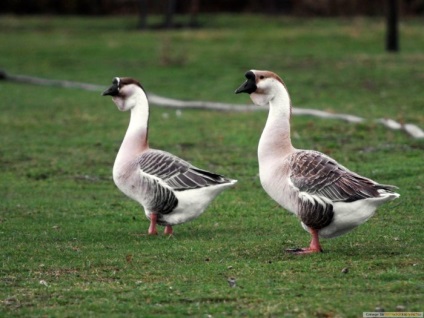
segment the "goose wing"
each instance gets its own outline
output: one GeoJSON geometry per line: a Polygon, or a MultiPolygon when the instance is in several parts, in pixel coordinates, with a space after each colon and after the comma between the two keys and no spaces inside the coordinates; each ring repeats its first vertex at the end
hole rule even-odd
{"type": "Polygon", "coordinates": [[[169,153],[158,150],[149,150],[140,157],[139,166],[143,173],[143,174],[153,176],[153,178],[161,180],[171,188],[176,191],[181,191],[200,188],[215,185],[231,182],[230,180],[222,176],[205,170],[199,169],[187,162],[169,153]]]}
{"type": "Polygon", "coordinates": [[[332,222],[334,215],[333,204],[336,202],[352,202],[361,199],[380,196],[378,190],[380,186],[371,180],[360,176],[352,172],[340,165],[334,160],[321,153],[313,151],[298,151],[291,155],[289,159],[289,164],[290,172],[289,179],[293,186],[298,189],[298,207],[297,214],[305,225],[311,228],[318,229],[324,228],[332,222]]]}
{"type": "Polygon", "coordinates": [[[381,185],[367,178],[360,176],[337,163],[336,161],[321,153],[313,151],[298,151],[291,156],[290,161],[290,179],[294,186],[303,192],[313,196],[318,196],[336,202],[351,202],[362,199],[380,196],[379,190],[382,189],[390,192],[396,187],[384,185],[381,185]]]}

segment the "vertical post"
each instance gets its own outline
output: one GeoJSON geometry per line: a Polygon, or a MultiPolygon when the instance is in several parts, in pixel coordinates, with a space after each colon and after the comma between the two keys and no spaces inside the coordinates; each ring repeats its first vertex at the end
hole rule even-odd
{"type": "Polygon", "coordinates": [[[399,52],[398,29],[398,0],[387,0],[387,8],[386,21],[387,25],[386,44],[386,50],[389,52],[399,52]]]}

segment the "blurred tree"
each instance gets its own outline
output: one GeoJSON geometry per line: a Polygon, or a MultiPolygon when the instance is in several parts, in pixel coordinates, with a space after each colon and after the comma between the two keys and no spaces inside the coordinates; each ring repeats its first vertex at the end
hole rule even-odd
{"type": "Polygon", "coordinates": [[[138,28],[141,29],[145,29],[147,26],[147,15],[148,9],[147,4],[147,0],[140,0],[138,1],[139,7],[139,17],[138,28]]]}
{"type": "Polygon", "coordinates": [[[387,28],[386,37],[386,50],[389,52],[399,52],[398,19],[398,0],[387,0],[386,17],[387,28]]]}
{"type": "Polygon", "coordinates": [[[200,8],[200,0],[191,0],[190,9],[189,8],[190,14],[190,21],[189,23],[190,27],[195,27],[199,26],[198,20],[197,18],[200,8]]]}
{"type": "Polygon", "coordinates": [[[166,10],[164,22],[164,27],[168,29],[170,29],[174,27],[174,23],[173,19],[175,14],[176,8],[176,0],[168,0],[168,4],[166,10]]]}
{"type": "MultiPolygon", "coordinates": [[[[174,18],[178,10],[179,11],[186,11],[187,6],[183,6],[187,4],[187,1],[167,0],[166,6],[164,9],[164,18],[163,23],[155,27],[170,29],[185,26],[180,24],[175,23],[174,18]]],[[[186,24],[190,27],[194,27],[198,26],[197,18],[200,6],[200,0],[191,0],[188,7],[189,18],[189,22],[186,24]]],[[[143,29],[148,28],[147,20],[148,14],[148,8],[149,8],[147,0],[138,0],[139,13],[139,17],[138,28],[143,29]]]]}
{"type": "MultiPolygon", "coordinates": [[[[383,16],[383,8],[389,9],[389,0],[259,0],[149,0],[0,0],[0,14],[44,14],[101,15],[105,14],[132,15],[136,13],[140,14],[139,27],[147,27],[147,14],[159,14],[163,16],[162,21],[155,27],[164,27],[167,23],[174,28],[182,25],[177,23],[176,14],[184,14],[189,16],[185,26],[197,26],[197,12],[208,13],[230,12],[235,14],[240,13],[251,13],[282,14],[306,17],[315,16],[383,16]]],[[[424,0],[397,0],[396,6],[400,6],[395,10],[399,15],[404,14],[408,16],[424,15],[424,0]]]]}

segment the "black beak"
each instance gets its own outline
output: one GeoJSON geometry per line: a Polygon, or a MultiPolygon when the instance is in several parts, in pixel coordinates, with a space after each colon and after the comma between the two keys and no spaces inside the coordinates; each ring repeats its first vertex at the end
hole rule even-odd
{"type": "Polygon", "coordinates": [[[118,85],[114,83],[115,84],[111,84],[113,85],[111,86],[106,90],[102,93],[102,96],[110,95],[111,96],[115,96],[119,95],[119,92],[118,85]]]}
{"type": "Polygon", "coordinates": [[[252,71],[248,71],[245,75],[245,77],[248,79],[234,92],[237,94],[242,93],[246,93],[250,94],[256,91],[257,88],[256,83],[256,79],[255,75],[252,71]]]}

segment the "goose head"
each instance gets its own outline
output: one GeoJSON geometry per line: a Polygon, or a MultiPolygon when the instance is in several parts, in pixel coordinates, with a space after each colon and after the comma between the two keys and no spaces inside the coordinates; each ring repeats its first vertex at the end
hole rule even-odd
{"type": "Polygon", "coordinates": [[[120,111],[127,111],[132,109],[141,102],[145,102],[147,105],[147,97],[143,88],[140,83],[136,80],[132,78],[126,77],[115,77],[110,87],[102,93],[102,96],[112,96],[112,99],[120,111]]]}
{"type": "Polygon", "coordinates": [[[284,83],[280,77],[276,74],[272,72],[268,71],[251,70],[245,73],[246,80],[235,92],[236,94],[243,93],[248,93],[255,104],[261,106],[266,106],[278,95],[284,93],[288,96],[287,90],[284,83]]]}

